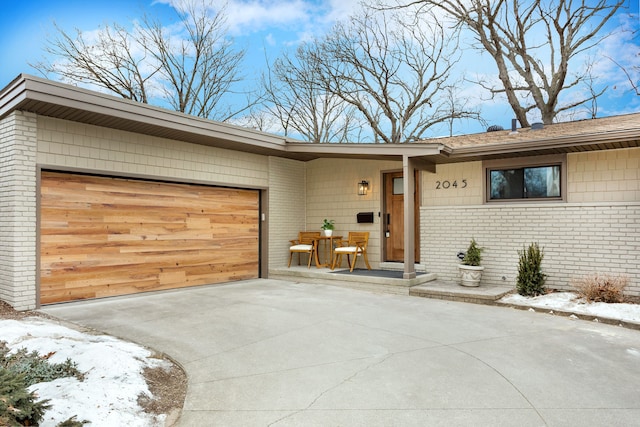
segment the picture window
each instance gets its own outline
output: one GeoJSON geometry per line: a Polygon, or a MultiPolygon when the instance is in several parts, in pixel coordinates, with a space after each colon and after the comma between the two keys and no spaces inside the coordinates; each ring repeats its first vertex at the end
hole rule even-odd
{"type": "Polygon", "coordinates": [[[492,161],[485,162],[486,180],[486,202],[499,201],[510,201],[533,200],[545,201],[554,200],[564,200],[565,169],[563,159],[556,158],[552,163],[548,155],[543,158],[535,159],[524,159],[492,161]]]}

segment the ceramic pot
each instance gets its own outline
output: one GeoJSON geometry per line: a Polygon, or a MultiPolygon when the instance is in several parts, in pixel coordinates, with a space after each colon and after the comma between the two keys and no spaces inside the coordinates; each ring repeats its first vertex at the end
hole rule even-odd
{"type": "Polygon", "coordinates": [[[479,286],[484,266],[472,266],[459,264],[459,269],[461,278],[460,283],[463,286],[471,287],[475,287],[479,286]]]}

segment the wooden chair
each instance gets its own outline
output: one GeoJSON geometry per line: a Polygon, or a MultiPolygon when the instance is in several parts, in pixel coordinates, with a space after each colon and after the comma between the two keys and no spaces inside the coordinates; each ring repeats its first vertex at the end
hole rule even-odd
{"type": "Polygon", "coordinates": [[[321,233],[318,231],[316,232],[299,232],[299,236],[297,240],[290,240],[292,246],[289,248],[290,254],[288,268],[290,268],[292,258],[294,253],[298,253],[298,263],[300,266],[300,253],[306,253],[309,255],[308,266],[309,269],[313,256],[317,249],[317,239],[321,237],[321,233]]]}
{"type": "Polygon", "coordinates": [[[355,266],[358,256],[362,256],[366,265],[367,269],[371,270],[367,256],[367,248],[369,236],[369,232],[349,232],[347,241],[341,240],[337,242],[337,246],[334,250],[334,256],[331,268],[333,270],[336,266],[340,266],[342,260],[342,256],[346,254],[351,273],[355,266]],[[350,256],[353,255],[353,260],[351,263],[350,256]]]}

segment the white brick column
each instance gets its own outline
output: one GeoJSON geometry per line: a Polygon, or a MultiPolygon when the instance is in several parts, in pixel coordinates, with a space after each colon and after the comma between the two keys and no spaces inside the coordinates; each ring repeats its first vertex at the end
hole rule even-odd
{"type": "Polygon", "coordinates": [[[37,298],[36,277],[36,197],[37,115],[16,111],[0,121],[0,298],[20,310],[32,309],[36,307],[37,298]]]}

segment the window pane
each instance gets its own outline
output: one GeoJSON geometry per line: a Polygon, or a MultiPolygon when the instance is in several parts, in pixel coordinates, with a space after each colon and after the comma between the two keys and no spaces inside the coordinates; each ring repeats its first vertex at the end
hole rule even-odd
{"type": "Polygon", "coordinates": [[[404,194],[404,188],[403,179],[404,178],[401,177],[397,178],[393,178],[393,194],[396,195],[400,195],[404,194]]]}
{"type": "Polygon", "coordinates": [[[525,193],[525,197],[530,198],[539,198],[560,197],[560,166],[549,166],[547,167],[525,168],[524,171],[525,193]]]}
{"type": "Polygon", "coordinates": [[[512,169],[510,170],[494,170],[490,171],[490,185],[491,199],[510,199],[523,198],[524,196],[523,183],[523,169],[512,169]]]}

